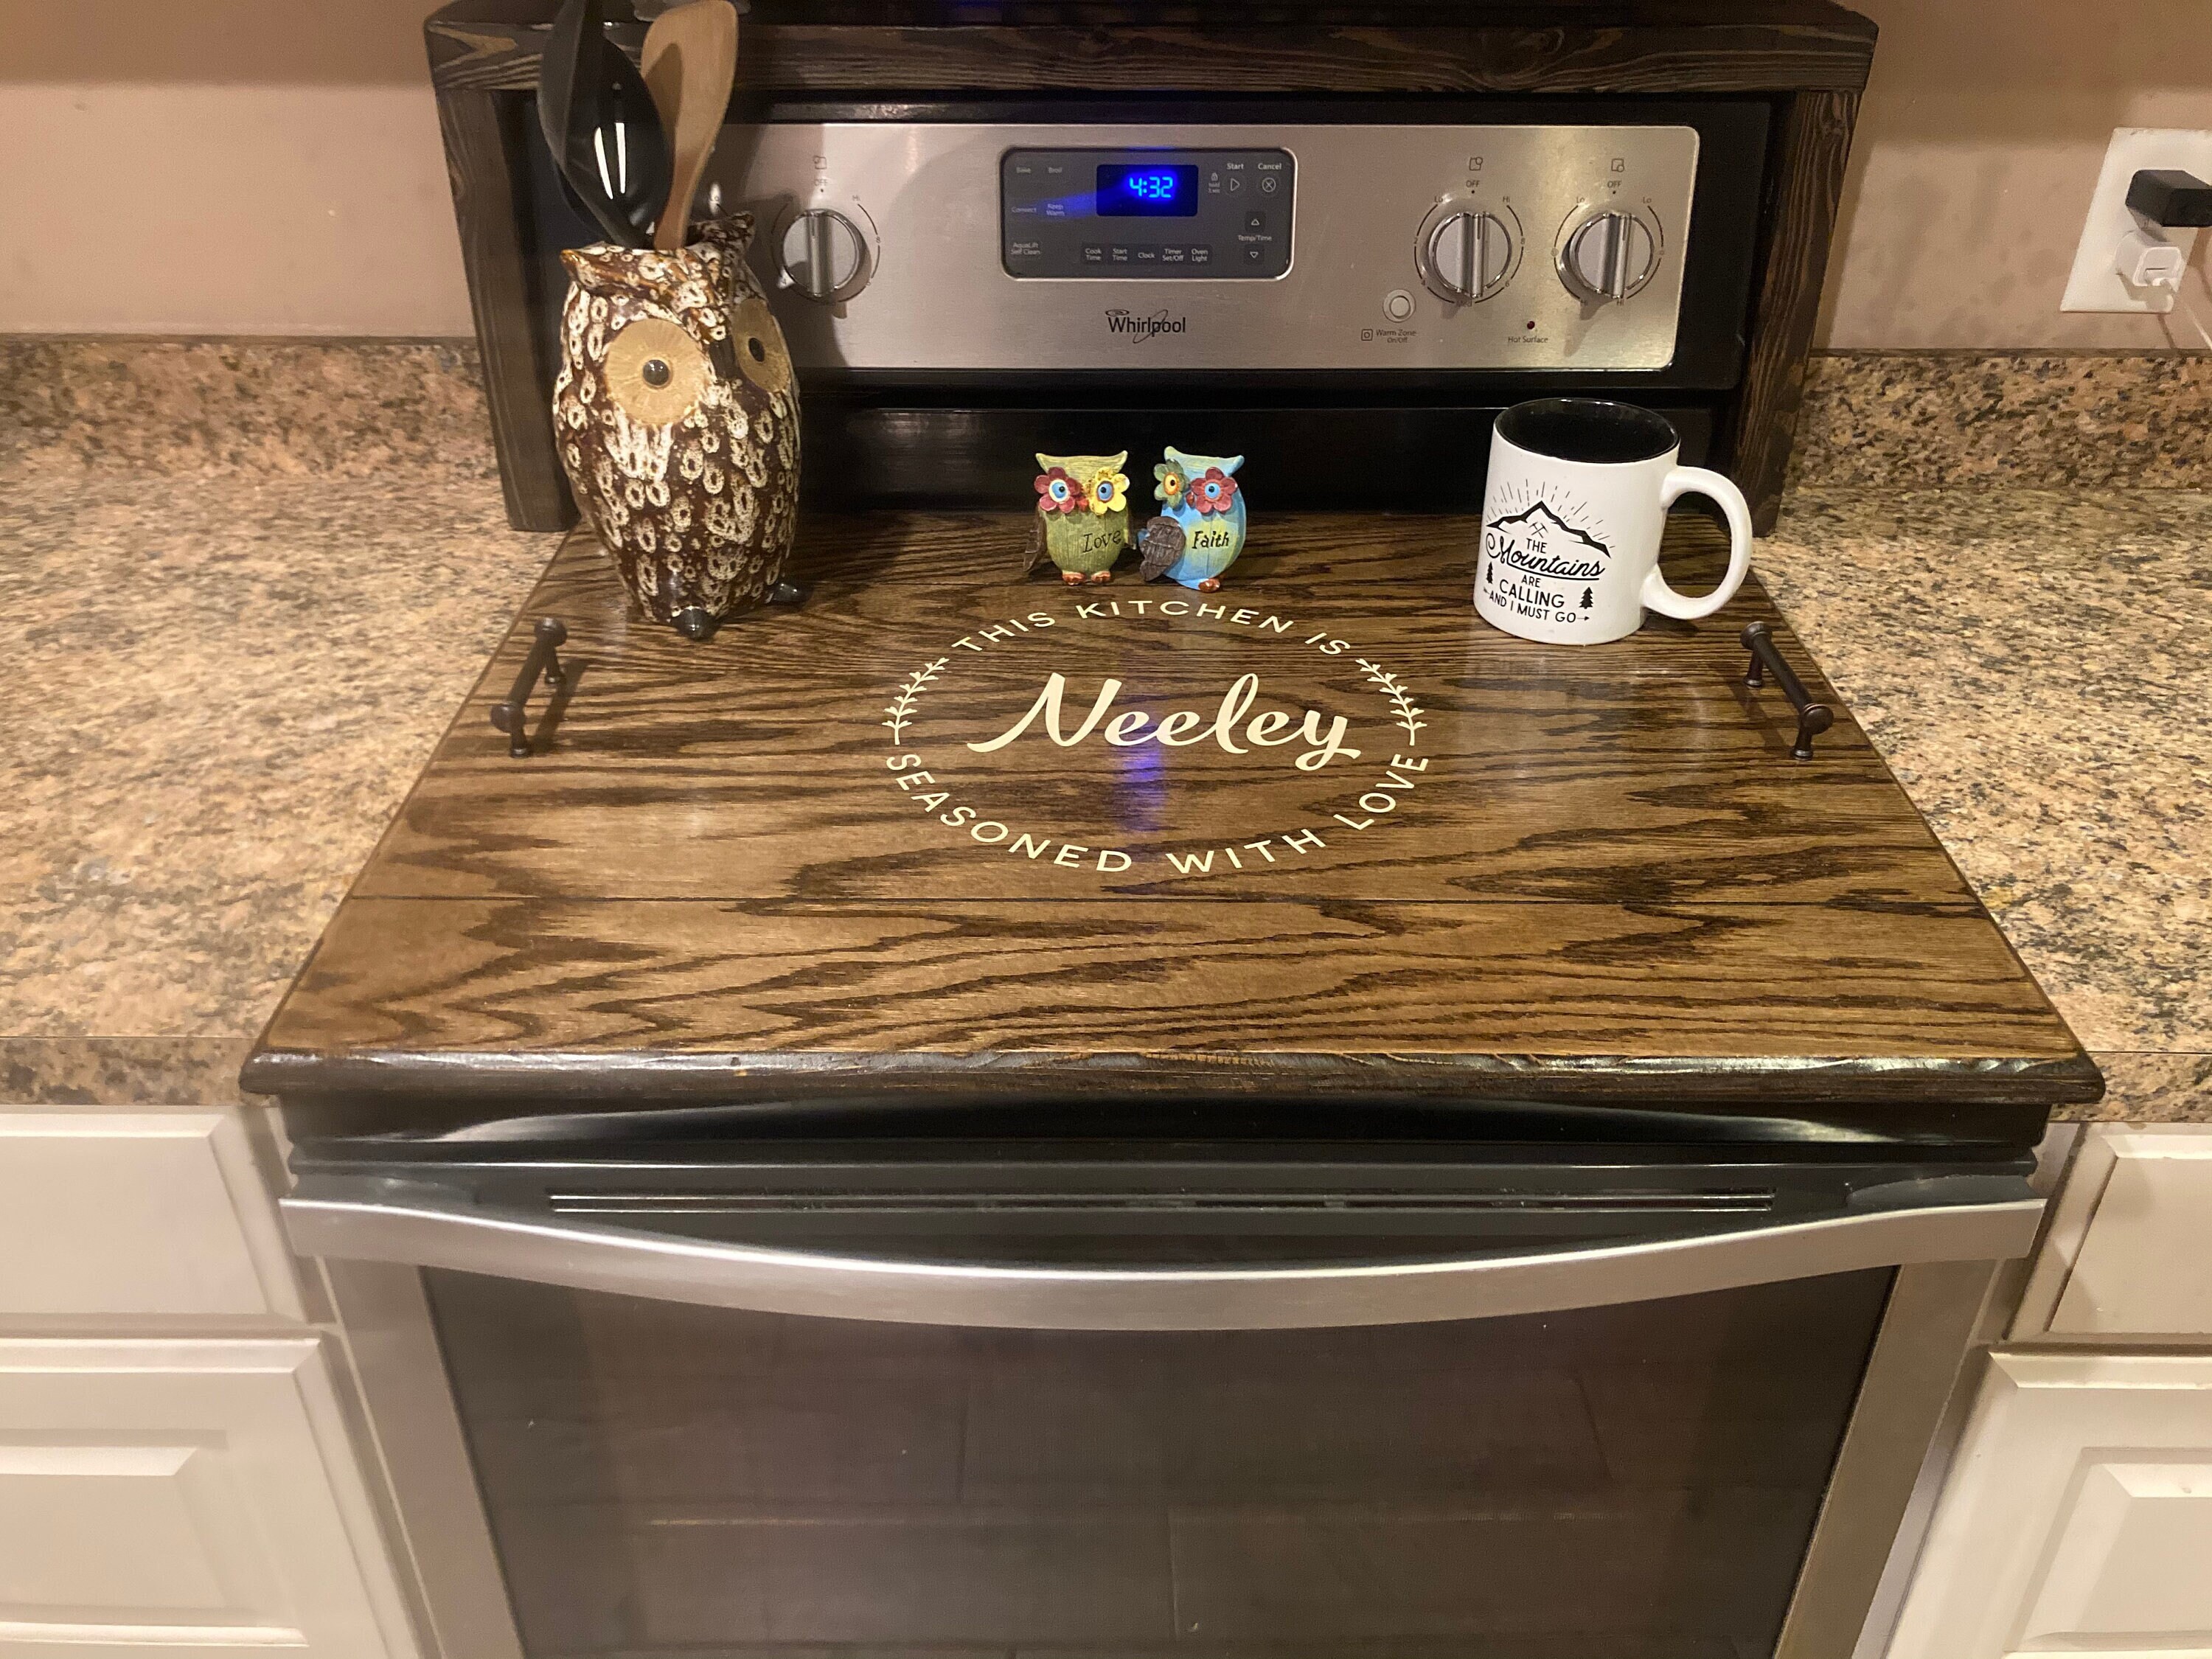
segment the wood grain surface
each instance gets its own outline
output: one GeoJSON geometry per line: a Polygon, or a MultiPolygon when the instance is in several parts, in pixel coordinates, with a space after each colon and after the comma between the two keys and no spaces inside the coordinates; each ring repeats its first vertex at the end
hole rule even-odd
{"type": "Polygon", "coordinates": [[[1786,100],[1778,119],[1770,170],[1771,207],[1764,221],[1757,267],[1759,286],[1741,392],[1732,404],[1723,438],[1729,474],[1746,493],[1759,534],[1771,533],[1777,521],[1803,395],[1807,365],[1851,144],[1858,100],[1856,90],[1802,91],[1786,100]]]}
{"type": "MultiPolygon", "coordinates": [[[[1968,891],[1853,726],[1828,735],[1810,766],[1787,761],[1788,704],[1742,686],[1741,615],[1583,653],[1507,640],[1473,614],[1461,520],[1413,553],[1419,522],[1376,518],[1331,525],[1327,558],[1254,554],[1215,597],[1124,581],[1072,593],[1055,581],[1010,581],[1003,523],[972,514],[823,531],[809,550],[817,598],[805,611],[742,622],[714,698],[702,701],[698,649],[592,612],[602,574],[597,550],[580,540],[555,566],[538,605],[566,621],[586,677],[550,753],[519,769],[488,723],[464,722],[407,806],[357,891],[382,896],[492,894],[617,898],[1067,898],[1100,894],[1360,898],[1790,899],[1892,904],[1966,902],[1968,891]],[[973,750],[1019,721],[1054,672],[1064,674],[1069,730],[1112,678],[1126,685],[1112,708],[1214,714],[1241,674],[1256,675],[1253,707],[1345,718],[1349,753],[1313,770],[1204,738],[1178,750],[1091,738],[1063,749],[1035,729],[1000,750],[973,750]],[[895,743],[883,721],[903,679],[938,661],[895,743]],[[1421,711],[1407,727],[1375,671],[1392,674],[1421,711]],[[1011,831],[987,853],[972,826],[994,822],[1011,831]],[[1070,843],[1086,849],[1079,869],[1053,862],[1070,843]],[[1127,854],[1126,870],[1101,870],[1098,849],[1127,854]],[[895,575],[879,566],[886,538],[899,549],[895,575]]],[[[1709,586],[1725,554],[1718,534],[1686,520],[1678,568],[1692,586],[1709,586]]]]}
{"type": "MultiPolygon", "coordinates": [[[[805,606],[741,617],[702,646],[632,616],[601,550],[582,536],[566,543],[267,1032],[249,1086],[303,1092],[440,1075],[560,1076],[563,1092],[629,1090],[665,1064],[732,1098],[826,1092],[1311,1091],[1405,1096],[1634,1091],[1701,1099],[1927,1096],[2038,1104],[2094,1095],[2096,1073],[1847,715],[1805,764],[1787,756],[1794,722],[1778,691],[1745,690],[1740,627],[1765,617],[1816,696],[1833,696],[1754,581],[1717,617],[1583,649],[1511,640],[1472,614],[1473,520],[1297,515],[1255,520],[1254,548],[1215,596],[1126,580],[1081,590],[1012,575],[1025,520],[1012,515],[874,516],[803,525],[794,574],[815,585],[805,606]],[[541,614],[566,623],[575,687],[542,751],[515,762],[489,723],[541,614]],[[1006,743],[1055,673],[1065,689],[1059,742],[1039,714],[1006,743]],[[1109,680],[1121,686],[1087,737],[1075,732],[1109,680]]],[[[1725,544],[1703,520],[1676,518],[1666,563],[1680,586],[1711,580],[1725,544]]]]}
{"type": "MultiPolygon", "coordinates": [[[[1646,3],[1510,10],[1474,24],[1407,7],[1322,8],[1314,21],[1164,22],[1141,8],[1097,7],[1086,23],[975,21],[954,24],[747,22],[743,86],[750,97],[795,98],[890,94],[1219,91],[1219,58],[1234,56],[1238,94],[1729,93],[1863,88],[1872,54],[1874,26],[1841,7],[1764,3],[1700,7],[1646,3]]],[[[540,48],[556,7],[465,0],[435,13],[425,26],[434,80],[441,88],[486,91],[534,89],[540,48]]],[[[615,33],[635,50],[644,33],[641,27],[615,33]]]]}
{"type": "Polygon", "coordinates": [[[509,522],[518,529],[551,531],[569,527],[577,520],[551,438],[550,416],[555,355],[536,327],[540,306],[520,226],[528,171],[527,145],[544,142],[534,133],[534,112],[515,97],[441,85],[436,100],[456,220],[509,522]]]}

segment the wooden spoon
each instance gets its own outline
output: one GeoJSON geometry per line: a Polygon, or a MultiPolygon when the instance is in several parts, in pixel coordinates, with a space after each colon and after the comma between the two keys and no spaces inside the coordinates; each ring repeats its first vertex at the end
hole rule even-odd
{"type": "Polygon", "coordinates": [[[686,244],[692,204],[723,126],[733,83],[738,46],[738,14],[729,0],[690,0],[662,14],[649,27],[641,60],[643,76],[669,136],[672,161],[670,195],[655,229],[654,247],[664,252],[679,252],[686,244]]]}

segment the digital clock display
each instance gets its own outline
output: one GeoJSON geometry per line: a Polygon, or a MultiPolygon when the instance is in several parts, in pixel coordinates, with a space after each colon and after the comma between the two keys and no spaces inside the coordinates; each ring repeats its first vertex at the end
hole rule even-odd
{"type": "Polygon", "coordinates": [[[1196,185],[1197,166],[1191,164],[1103,164],[1097,167],[1097,213],[1101,216],[1194,216],[1198,210],[1196,185]]]}

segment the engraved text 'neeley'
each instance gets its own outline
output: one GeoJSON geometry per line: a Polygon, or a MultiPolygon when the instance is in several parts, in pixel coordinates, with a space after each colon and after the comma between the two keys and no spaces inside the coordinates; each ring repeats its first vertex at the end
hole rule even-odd
{"type": "MultiPolygon", "coordinates": [[[[1042,716],[1046,732],[1055,744],[1069,748],[1083,743],[1104,721],[1103,737],[1109,744],[1135,746],[1156,740],[1167,746],[1191,746],[1211,737],[1232,755],[1249,752],[1236,739],[1236,728],[1259,695],[1259,676],[1248,672],[1239,677],[1224,694],[1210,726],[1200,711],[1184,709],[1167,713],[1154,727],[1146,714],[1129,709],[1105,719],[1123,684],[1119,678],[1106,678],[1082,723],[1071,733],[1064,731],[1061,715],[1066,682],[1063,674],[1052,672],[1030,708],[1007,730],[990,740],[966,744],[975,752],[990,752],[1010,745],[1042,716]]],[[[1254,715],[1243,729],[1247,744],[1274,748],[1302,740],[1309,746],[1294,762],[1301,770],[1317,771],[1337,756],[1357,759],[1362,751],[1343,745],[1348,723],[1336,715],[1324,735],[1322,714],[1308,709],[1300,722],[1282,710],[1267,710],[1254,715]]]]}

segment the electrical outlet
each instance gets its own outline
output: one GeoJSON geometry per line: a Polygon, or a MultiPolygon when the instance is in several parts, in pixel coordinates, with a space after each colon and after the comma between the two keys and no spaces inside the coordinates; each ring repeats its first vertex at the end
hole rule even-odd
{"type": "MultiPolygon", "coordinates": [[[[2121,128],[2113,132],[2090,206],[2062,302],[2063,312],[2164,313],[2172,310],[2175,299],[2171,289],[2131,287],[2119,274],[2119,261],[2128,238],[2146,226],[2125,204],[2130,185],[2137,170],[2177,168],[2212,182],[2212,131],[2121,128]]],[[[2197,231],[2185,228],[2159,232],[2187,258],[2193,251],[2197,231]]]]}

